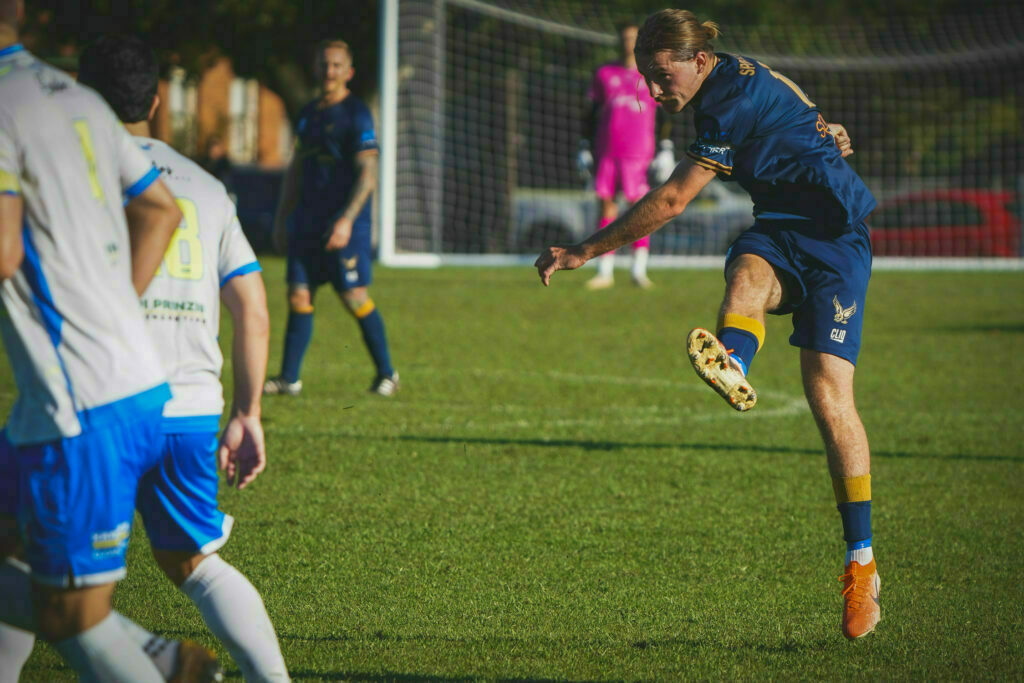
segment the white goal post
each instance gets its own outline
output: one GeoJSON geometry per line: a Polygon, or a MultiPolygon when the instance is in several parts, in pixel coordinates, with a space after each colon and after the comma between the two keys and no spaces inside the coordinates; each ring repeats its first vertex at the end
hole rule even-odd
{"type": "MultiPolygon", "coordinates": [[[[616,57],[615,19],[598,5],[559,0],[381,0],[379,73],[381,166],[378,194],[378,258],[385,266],[530,265],[543,244],[582,237],[597,228],[595,199],[576,177],[573,162],[589,79],[595,67],[616,57]]],[[[1024,269],[1020,202],[1024,197],[1024,95],[1019,66],[1024,56],[1024,11],[1011,8],[973,18],[936,19],[927,39],[908,27],[888,26],[886,36],[872,35],[866,27],[814,27],[817,43],[809,46],[772,27],[726,27],[716,49],[753,56],[788,74],[831,119],[849,128],[857,153],[849,159],[881,202],[872,219],[877,269],[1024,269]]],[[[716,181],[681,217],[652,235],[651,267],[721,267],[726,245],[752,221],[746,195],[716,181]]],[[[678,158],[692,136],[692,114],[677,115],[673,132],[678,158]]]]}

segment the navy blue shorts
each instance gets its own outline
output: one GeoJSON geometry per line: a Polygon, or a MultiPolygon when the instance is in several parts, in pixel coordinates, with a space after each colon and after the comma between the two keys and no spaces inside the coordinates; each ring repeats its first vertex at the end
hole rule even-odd
{"type": "Polygon", "coordinates": [[[287,268],[286,278],[289,285],[306,285],[311,291],[326,283],[330,283],[339,294],[354,288],[368,286],[372,279],[372,260],[371,227],[369,221],[360,221],[355,222],[349,243],[342,250],[330,251],[324,250],[325,238],[320,233],[294,231],[289,237],[287,268]]]}
{"type": "Polygon", "coordinates": [[[734,241],[726,256],[726,271],[734,259],[743,254],[753,254],[761,257],[791,276],[789,298],[774,314],[783,315],[792,313],[794,331],[789,340],[791,345],[834,355],[856,364],[860,346],[867,288],[870,276],[872,259],[869,228],[862,222],[853,231],[832,239],[814,237],[801,230],[807,221],[772,221],[757,222],[734,241]]]}

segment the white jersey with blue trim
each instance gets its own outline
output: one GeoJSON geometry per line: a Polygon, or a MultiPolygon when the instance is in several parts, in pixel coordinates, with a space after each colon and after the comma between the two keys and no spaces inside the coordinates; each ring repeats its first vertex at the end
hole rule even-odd
{"type": "Polygon", "coordinates": [[[164,143],[150,138],[136,137],[136,142],[160,170],[164,181],[176,198],[183,217],[165,256],[164,262],[142,298],[147,324],[169,376],[174,398],[164,408],[165,431],[206,431],[210,423],[214,432],[224,406],[220,376],[223,360],[218,341],[220,317],[220,288],[233,277],[261,269],[237,219],[235,207],[223,184],[199,166],[164,143]],[[187,420],[204,417],[208,420],[187,420]]]}
{"type": "Polygon", "coordinates": [[[107,105],[96,93],[16,45],[0,50],[0,192],[22,197],[24,258],[20,271],[0,284],[0,326],[19,392],[7,424],[8,436],[13,444],[37,443],[75,436],[112,420],[131,419],[137,409],[161,404],[170,396],[155,347],[149,339],[131,277],[131,249],[122,198],[138,196],[160,176],[107,105]]]}

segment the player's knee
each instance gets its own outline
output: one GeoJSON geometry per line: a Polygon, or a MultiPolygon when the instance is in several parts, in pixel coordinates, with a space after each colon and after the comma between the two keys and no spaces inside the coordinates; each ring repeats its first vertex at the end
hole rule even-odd
{"type": "Polygon", "coordinates": [[[362,318],[372,313],[375,308],[375,304],[370,297],[368,291],[365,287],[361,287],[344,292],[342,298],[348,310],[357,318],[362,318]]]}
{"type": "Polygon", "coordinates": [[[110,612],[114,583],[75,589],[56,588],[37,583],[32,583],[32,597],[38,636],[50,642],[55,642],[72,637],[90,628],[104,619],[110,612]]]}
{"type": "Polygon", "coordinates": [[[292,312],[301,313],[313,313],[312,299],[309,290],[304,288],[290,290],[288,294],[288,300],[289,308],[292,312]]]}
{"type": "Polygon", "coordinates": [[[177,551],[170,551],[154,549],[153,556],[158,565],[171,582],[179,588],[206,556],[196,553],[177,551]]]}
{"type": "Polygon", "coordinates": [[[770,263],[758,256],[750,254],[743,254],[736,258],[730,265],[726,274],[727,285],[725,298],[728,311],[754,317],[774,308],[784,300],[783,287],[770,263]]]}

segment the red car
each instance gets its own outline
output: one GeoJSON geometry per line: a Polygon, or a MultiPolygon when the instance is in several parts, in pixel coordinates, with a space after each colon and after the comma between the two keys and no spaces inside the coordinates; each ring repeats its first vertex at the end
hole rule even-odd
{"type": "Polygon", "coordinates": [[[882,202],[867,221],[870,227],[874,254],[881,256],[916,256],[973,257],[979,256],[1020,257],[1022,222],[1012,211],[1016,196],[1013,192],[981,190],[932,190],[897,196],[882,202]]]}

